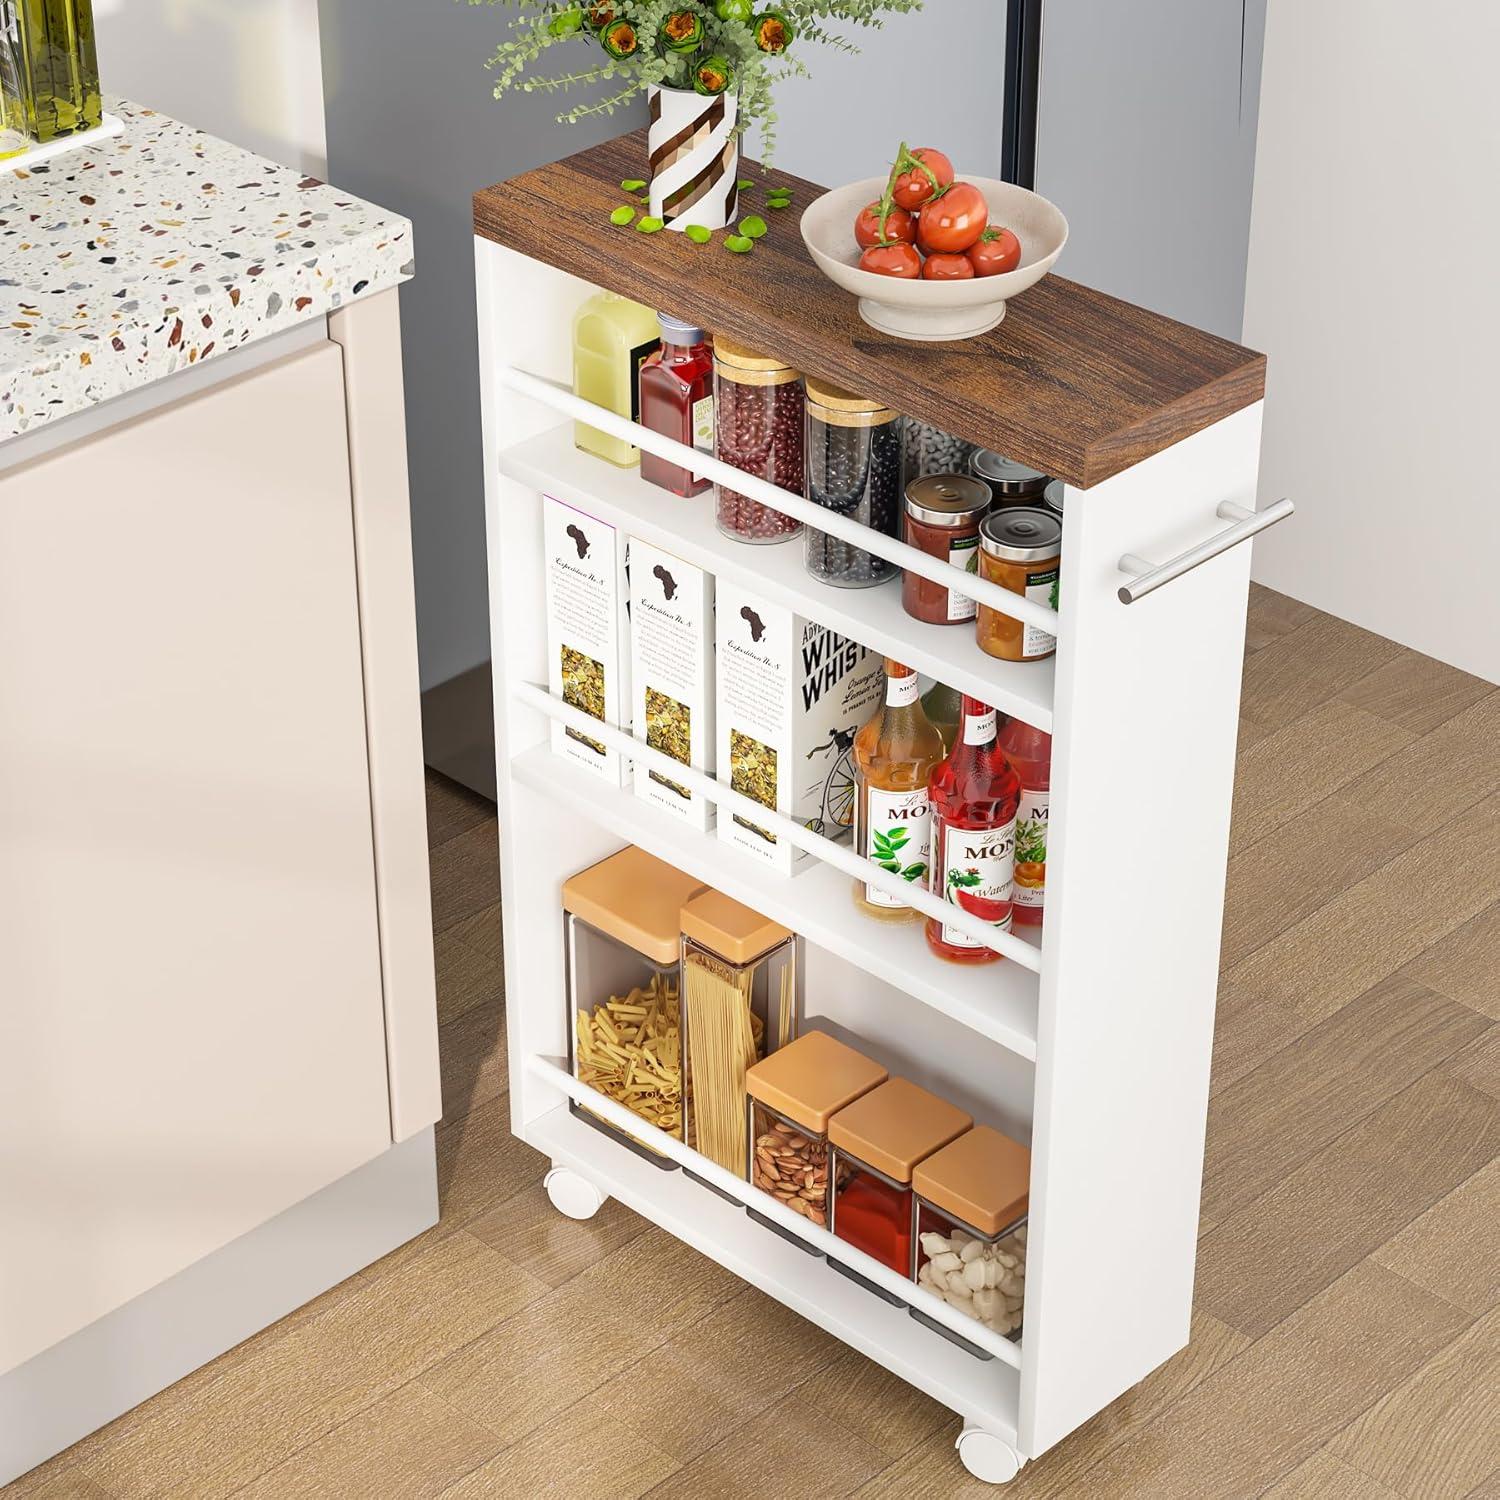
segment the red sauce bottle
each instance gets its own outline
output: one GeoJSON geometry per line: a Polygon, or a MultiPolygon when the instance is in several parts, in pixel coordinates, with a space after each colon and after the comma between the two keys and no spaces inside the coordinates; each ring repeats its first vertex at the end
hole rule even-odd
{"type": "MultiPolygon", "coordinates": [[[[662,346],[643,363],[639,376],[641,421],[648,429],[711,453],[714,442],[713,392],[714,365],[711,349],[703,329],[658,312],[662,346]]],[[[641,449],[641,476],[683,498],[700,494],[709,487],[710,480],[641,449]]]]}
{"type": "MultiPolygon", "coordinates": [[[[959,734],[947,759],[933,771],[930,783],[933,849],[931,892],[1002,930],[1009,930],[1013,915],[1015,833],[1020,794],[1020,780],[997,742],[997,712],[977,700],[964,694],[959,734]]],[[[949,924],[927,919],[926,938],[933,951],[948,961],[968,964],[994,962],[1002,956],[949,924]]]]}
{"type": "Polygon", "coordinates": [[[1044,917],[1046,855],[1049,821],[1051,735],[1012,717],[999,732],[998,745],[1017,773],[1021,789],[1017,818],[1013,923],[1018,926],[1041,926],[1044,917]]]}

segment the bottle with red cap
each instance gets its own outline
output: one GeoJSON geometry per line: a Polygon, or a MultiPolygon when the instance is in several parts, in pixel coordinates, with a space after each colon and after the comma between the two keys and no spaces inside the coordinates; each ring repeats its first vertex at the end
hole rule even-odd
{"type": "MultiPolygon", "coordinates": [[[[999,745],[996,710],[965,694],[958,737],[947,759],[934,770],[929,787],[933,843],[931,889],[934,894],[1002,931],[1009,931],[1013,919],[1015,835],[1021,781],[999,745]]],[[[953,963],[991,963],[1002,956],[953,924],[928,918],[926,938],[934,952],[953,963]]]]}

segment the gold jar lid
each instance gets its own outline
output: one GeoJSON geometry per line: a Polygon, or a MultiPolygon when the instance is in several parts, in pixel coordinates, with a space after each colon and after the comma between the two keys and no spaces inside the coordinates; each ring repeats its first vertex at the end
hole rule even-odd
{"type": "Polygon", "coordinates": [[[814,377],[804,380],[808,412],[829,425],[865,427],[883,425],[895,420],[899,413],[879,402],[858,396],[814,377]]]}
{"type": "Polygon", "coordinates": [[[714,354],[716,365],[725,376],[740,384],[763,385],[777,385],[800,380],[800,373],[777,358],[767,356],[716,334],[714,340],[714,354]]]}

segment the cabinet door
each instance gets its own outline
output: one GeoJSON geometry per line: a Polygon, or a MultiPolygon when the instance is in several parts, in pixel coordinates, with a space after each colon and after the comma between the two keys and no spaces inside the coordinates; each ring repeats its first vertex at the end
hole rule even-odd
{"type": "Polygon", "coordinates": [[[391,1141],[341,354],[324,344],[0,477],[0,1373],[46,1348],[378,1154],[391,1141]]]}

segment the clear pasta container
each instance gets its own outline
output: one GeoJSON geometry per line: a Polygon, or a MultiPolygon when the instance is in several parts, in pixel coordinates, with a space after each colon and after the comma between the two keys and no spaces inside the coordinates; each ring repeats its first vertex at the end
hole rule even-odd
{"type": "Polygon", "coordinates": [[[792,932],[720,892],[708,888],[687,901],[681,911],[681,977],[688,1144],[726,1170],[743,1178],[747,1163],[745,1128],[747,1070],[794,1037],[796,1006],[796,939],[792,932]]]}
{"type": "MultiPolygon", "coordinates": [[[[917,1284],[994,1332],[1019,1338],[1023,1313],[1031,1152],[999,1131],[979,1125],[918,1165],[913,1175],[914,1211],[911,1274],[917,1284]]],[[[994,1357],[912,1307],[911,1316],[981,1358],[994,1357]]]]}
{"type": "MultiPolygon", "coordinates": [[[[913,1174],[917,1164],[964,1133],[973,1124],[969,1114],[904,1078],[894,1078],[869,1092],[830,1119],[832,1197],[831,1232],[908,1280],[912,1274],[913,1174]]],[[[835,1268],[891,1303],[902,1300],[835,1259],[835,1268]]]]}
{"type": "MultiPolygon", "coordinates": [[[[685,1139],[679,936],[681,906],[702,887],[698,881],[632,845],[570,878],[563,886],[565,953],[570,1014],[569,1061],[575,1077],[670,1135],[685,1139]]],[[[666,1170],[678,1165],[575,1102],[569,1104],[576,1115],[666,1170]]]]}
{"type": "MultiPolygon", "coordinates": [[[[810,378],[806,382],[807,435],[807,497],[832,512],[894,539],[900,532],[903,495],[902,419],[895,410],[810,378]]],[[[808,572],[818,580],[843,587],[867,587],[897,576],[900,567],[874,553],[810,526],[805,533],[805,559],[808,572]]]]}
{"type": "MultiPolygon", "coordinates": [[[[719,337],[715,338],[715,456],[727,463],[801,497],[805,478],[802,377],[799,372],[777,360],[719,337]]],[[[772,543],[786,540],[802,530],[800,521],[716,482],[717,524],[726,534],[745,542],[772,543]]]]}
{"type": "MultiPolygon", "coordinates": [[[[747,1177],[751,1184],[819,1227],[826,1229],[831,1211],[828,1124],[835,1113],[885,1081],[888,1075],[882,1066],[823,1031],[807,1031],[747,1072],[746,1149],[747,1177]]],[[[819,1252],[752,1208],[749,1216],[815,1255],[819,1252]]]]}

